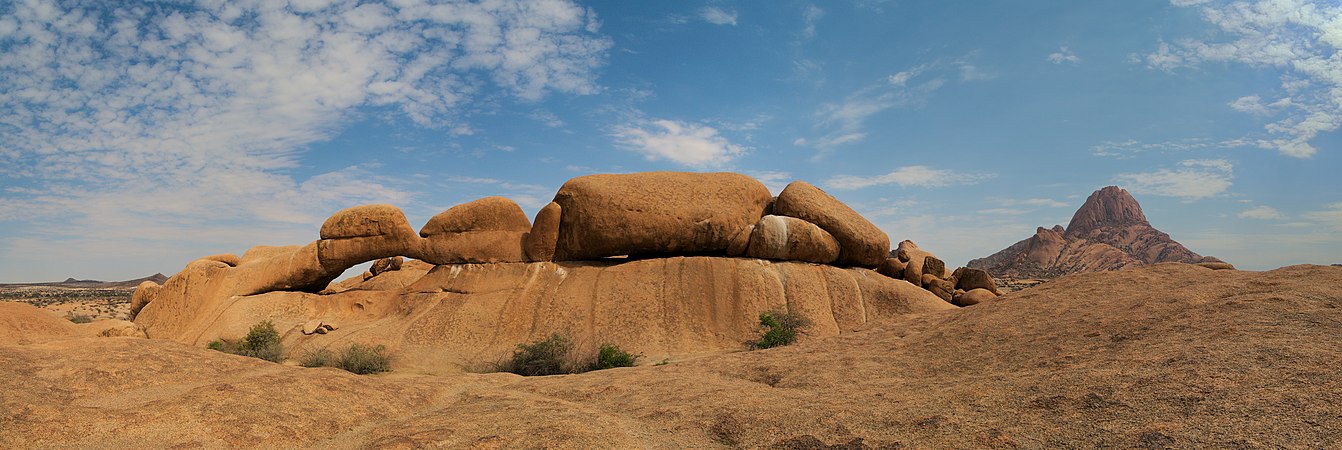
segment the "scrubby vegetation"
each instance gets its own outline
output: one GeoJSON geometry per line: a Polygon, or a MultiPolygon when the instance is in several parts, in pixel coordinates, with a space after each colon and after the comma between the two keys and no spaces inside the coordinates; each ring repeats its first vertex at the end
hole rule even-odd
{"type": "Polygon", "coordinates": [[[635,355],[621,349],[617,346],[613,344],[604,344],[600,346],[598,354],[597,361],[591,366],[590,370],[600,370],[621,367],[630,367],[635,366],[637,361],[641,356],[635,355]]]}
{"type": "Polygon", "coordinates": [[[335,367],[357,374],[368,374],[386,372],[391,370],[390,363],[390,358],[384,345],[368,346],[355,343],[343,350],[335,361],[335,367]]]}
{"type": "Polygon", "coordinates": [[[89,316],[84,314],[67,314],[66,318],[71,322],[78,324],[89,323],[94,320],[89,316]]]}
{"type": "Polygon", "coordinates": [[[208,344],[207,348],[223,352],[262,359],[274,362],[282,362],[284,358],[284,353],[279,334],[271,321],[265,321],[252,326],[246,336],[240,341],[225,339],[213,341],[208,344]]]}
{"type": "Polygon", "coordinates": [[[357,374],[369,374],[387,372],[391,370],[390,359],[385,347],[381,345],[371,346],[353,343],[338,354],[328,349],[319,349],[307,352],[301,357],[299,363],[305,367],[333,367],[357,374]]]}
{"type": "Polygon", "coordinates": [[[594,360],[580,361],[573,356],[573,344],[569,339],[559,334],[553,334],[546,338],[529,343],[519,344],[509,360],[498,365],[497,370],[525,376],[539,376],[576,373],[620,367],[630,367],[635,365],[640,356],[629,353],[612,344],[602,344],[594,360]]]}
{"type": "Polygon", "coordinates": [[[803,333],[810,324],[809,320],[793,312],[772,311],[759,314],[760,326],[765,329],[759,341],[750,343],[751,347],[757,349],[764,349],[788,345],[794,343],[799,333],[803,333]]]}

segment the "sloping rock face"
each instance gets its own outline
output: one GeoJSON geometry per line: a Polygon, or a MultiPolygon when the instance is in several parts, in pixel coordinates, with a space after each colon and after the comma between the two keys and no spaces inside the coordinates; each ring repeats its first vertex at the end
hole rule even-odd
{"type": "MultiPolygon", "coordinates": [[[[917,276],[887,276],[869,269],[886,262],[890,242],[886,234],[833,197],[801,181],[793,182],[775,203],[761,182],[737,173],[650,173],[584,176],[567,181],[532,224],[512,200],[491,197],[459,205],[435,216],[417,234],[399,209],[390,205],[361,205],[335,212],[321,227],[318,240],[302,246],[254,247],[241,256],[222,254],[198,259],[161,285],[146,281],[135,293],[134,321],[147,335],[201,346],[215,339],[241,337],[254,323],[273,321],[294,351],[356,343],[384,345],[401,355],[399,365],[432,371],[453,370],[500,361],[519,344],[560,332],[589,352],[608,342],[650,356],[733,350],[759,335],[759,313],[772,310],[798,313],[811,320],[810,336],[826,336],[859,329],[894,315],[951,309],[957,280],[927,251],[917,251],[917,276]],[[336,283],[334,278],[356,264],[377,260],[370,271],[336,283]],[[316,331],[322,323],[340,323],[339,329],[316,331]]],[[[917,249],[906,240],[900,248],[917,249]]]]}
{"type": "Polygon", "coordinates": [[[968,267],[984,269],[993,274],[1021,278],[1051,278],[1073,273],[1106,271],[1163,262],[1181,262],[1186,263],[1221,262],[1217,258],[1198,255],[1150,225],[1139,204],[1127,191],[1115,186],[1109,186],[1092,193],[1081,208],[1077,210],[1067,227],[1037,228],[1035,235],[990,256],[970,261],[968,267]]]}
{"type": "Polygon", "coordinates": [[[280,291],[238,298],[200,291],[223,286],[207,283],[216,266],[194,264],[164,285],[159,296],[142,311],[136,321],[152,336],[200,346],[216,339],[242,337],[251,325],[269,319],[281,331],[289,348],[342,347],[352,342],[384,344],[397,355],[400,369],[440,372],[483,366],[505,358],[517,344],[561,332],[576,342],[580,351],[594,352],[601,343],[614,343],[630,351],[656,357],[740,348],[744,342],[757,338],[758,313],[773,310],[797,312],[813,322],[807,336],[822,337],[862,329],[872,323],[902,315],[955,308],[927,291],[869,270],[802,263],[714,257],[673,257],[638,260],[440,265],[426,271],[424,266],[409,266],[371,278],[344,291],[326,295],[280,291]],[[318,335],[303,335],[302,326],[313,320],[342,324],[339,329],[318,335]],[[401,281],[394,285],[369,286],[380,278],[395,274],[401,281]]]}

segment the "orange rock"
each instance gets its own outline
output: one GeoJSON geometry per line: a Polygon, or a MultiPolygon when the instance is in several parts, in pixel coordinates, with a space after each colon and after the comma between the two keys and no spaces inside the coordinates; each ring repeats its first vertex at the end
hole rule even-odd
{"type": "Polygon", "coordinates": [[[795,217],[815,224],[833,236],[841,248],[836,264],[875,268],[888,257],[890,246],[888,235],[849,207],[823,191],[804,181],[794,181],[782,191],[773,205],[773,214],[795,217]]]}
{"type": "Polygon", "coordinates": [[[561,221],[562,209],[557,203],[551,202],[542,208],[537,214],[529,232],[524,241],[524,250],[528,259],[532,261],[553,261],[561,221]]]}
{"type": "Polygon", "coordinates": [[[622,255],[708,253],[725,253],[732,240],[742,228],[758,221],[771,198],[768,189],[758,181],[744,175],[728,173],[648,172],[644,173],[587,175],[569,180],[560,188],[553,201],[563,209],[555,253],[555,260],[580,260],[622,255]]]}
{"type": "Polygon", "coordinates": [[[503,197],[493,196],[454,206],[430,219],[419,231],[419,235],[424,238],[440,234],[482,231],[502,231],[525,232],[531,230],[531,224],[522,210],[514,201],[503,197]]]}
{"type": "Polygon", "coordinates": [[[764,217],[753,227],[745,256],[755,258],[804,261],[825,264],[833,262],[839,256],[839,247],[837,241],[829,234],[814,224],[793,217],[769,215],[764,217]]]}

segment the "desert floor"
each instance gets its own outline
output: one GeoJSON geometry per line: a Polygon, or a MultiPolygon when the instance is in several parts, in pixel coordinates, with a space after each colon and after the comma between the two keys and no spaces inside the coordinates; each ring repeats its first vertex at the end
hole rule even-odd
{"type": "Polygon", "coordinates": [[[229,355],[162,340],[96,337],[98,324],[74,325],[52,313],[24,305],[0,304],[0,448],[262,447],[401,448],[977,448],[1339,448],[1342,441],[1342,267],[1294,266],[1266,272],[1217,271],[1181,264],[1162,264],[1138,269],[1068,276],[961,310],[904,317],[867,330],[770,350],[734,352],[585,374],[526,378],[508,374],[415,375],[401,372],[362,377],[331,368],[310,369],[229,355]]]}

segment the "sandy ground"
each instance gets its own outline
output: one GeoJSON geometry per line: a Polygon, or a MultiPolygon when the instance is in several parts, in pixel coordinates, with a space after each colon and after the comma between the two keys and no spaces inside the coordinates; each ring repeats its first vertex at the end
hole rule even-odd
{"type": "Polygon", "coordinates": [[[161,340],[84,337],[82,325],[47,323],[52,317],[13,308],[0,311],[0,357],[0,448],[204,447],[691,448],[1333,448],[1342,446],[1342,313],[1342,267],[1296,266],[1265,272],[1216,271],[1180,264],[1162,264],[1130,270],[1068,276],[967,309],[903,317],[872,329],[770,350],[731,353],[586,374],[528,378],[505,374],[355,376],[332,368],[306,369],[218,353],[161,340]]]}
{"type": "Polygon", "coordinates": [[[7,301],[25,303],[40,307],[60,317],[70,318],[78,316],[85,316],[90,320],[115,319],[127,319],[131,297],[135,288],[93,288],[46,286],[0,285],[0,301],[7,301]]]}

